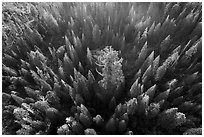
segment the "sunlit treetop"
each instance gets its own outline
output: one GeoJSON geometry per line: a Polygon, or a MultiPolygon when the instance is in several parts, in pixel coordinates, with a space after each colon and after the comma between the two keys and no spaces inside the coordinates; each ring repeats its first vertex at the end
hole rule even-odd
{"type": "Polygon", "coordinates": [[[110,84],[111,84],[117,87],[122,83],[124,82],[124,76],[122,70],[122,63],[123,59],[118,57],[118,51],[114,50],[111,46],[107,46],[102,50],[100,55],[98,57],[98,61],[97,65],[101,67],[102,67],[102,73],[98,72],[103,78],[99,83],[104,89],[107,89],[109,85],[110,84]]]}

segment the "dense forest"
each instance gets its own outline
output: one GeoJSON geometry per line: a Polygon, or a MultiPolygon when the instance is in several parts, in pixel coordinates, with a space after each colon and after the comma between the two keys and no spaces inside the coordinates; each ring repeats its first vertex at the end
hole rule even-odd
{"type": "Polygon", "coordinates": [[[111,3],[107,2],[83,3],[42,3],[32,2],[28,3],[8,2],[2,2],[2,134],[13,135],[84,135],[190,135],[202,134],[202,3],[136,3],[111,3]]]}

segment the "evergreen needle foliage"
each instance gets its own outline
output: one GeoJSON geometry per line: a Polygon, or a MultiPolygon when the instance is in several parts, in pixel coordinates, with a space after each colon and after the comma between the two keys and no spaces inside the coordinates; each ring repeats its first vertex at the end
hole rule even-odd
{"type": "Polygon", "coordinates": [[[136,135],[177,135],[181,134],[188,135],[202,134],[202,10],[202,3],[196,3],[111,3],[29,3],[3,2],[2,7],[2,124],[3,134],[17,135],[47,135],[51,134],[66,135],[105,135],[109,134],[136,135]]]}

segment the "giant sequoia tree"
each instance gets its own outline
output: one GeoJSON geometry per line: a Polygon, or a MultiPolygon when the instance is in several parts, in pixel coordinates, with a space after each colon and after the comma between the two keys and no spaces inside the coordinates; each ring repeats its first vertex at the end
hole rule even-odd
{"type": "Polygon", "coordinates": [[[2,110],[3,134],[38,134],[58,134],[62,135],[83,134],[147,134],[151,135],[164,134],[201,134],[202,128],[202,3],[196,3],[2,3],[2,110]]]}

